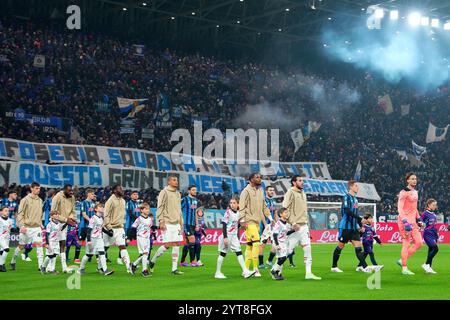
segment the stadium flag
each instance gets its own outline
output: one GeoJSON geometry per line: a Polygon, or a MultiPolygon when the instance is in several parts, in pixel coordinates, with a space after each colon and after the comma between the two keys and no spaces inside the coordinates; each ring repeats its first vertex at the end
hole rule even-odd
{"type": "Polygon", "coordinates": [[[321,123],[314,121],[308,121],[308,125],[309,125],[310,132],[316,132],[320,129],[321,125],[321,123]]]}
{"type": "Polygon", "coordinates": [[[428,148],[419,145],[417,144],[412,140],[412,145],[413,153],[416,159],[419,160],[420,160],[423,154],[425,154],[427,150],[426,149],[428,148]]]}
{"type": "Polygon", "coordinates": [[[410,112],[410,104],[404,104],[406,105],[401,105],[401,116],[405,116],[409,114],[410,112]]]}
{"type": "Polygon", "coordinates": [[[380,96],[378,99],[378,103],[379,105],[383,110],[386,116],[392,113],[393,111],[393,107],[391,99],[389,95],[387,94],[383,96],[380,96]]]}
{"type": "Polygon", "coordinates": [[[443,128],[439,128],[435,126],[430,122],[429,121],[429,125],[426,138],[426,143],[440,142],[441,141],[445,140],[445,139],[448,129],[450,125],[447,125],[447,126],[443,128]]]}
{"type": "Polygon", "coordinates": [[[403,160],[408,160],[408,156],[406,150],[395,150],[397,153],[402,159],[403,160]]]}
{"type": "Polygon", "coordinates": [[[354,178],[355,181],[360,181],[362,168],[361,161],[359,160],[355,171],[354,178]]]}
{"type": "Polygon", "coordinates": [[[117,100],[122,117],[129,118],[135,117],[136,114],[145,108],[145,102],[149,99],[133,99],[121,98],[117,97],[117,100]]]}
{"type": "Polygon", "coordinates": [[[45,67],[45,57],[46,56],[37,54],[36,56],[35,54],[33,65],[34,67],[43,68],[45,67]]]}
{"type": "Polygon", "coordinates": [[[302,130],[303,129],[299,129],[292,131],[290,134],[293,141],[295,147],[295,151],[293,152],[297,152],[299,148],[303,145],[304,141],[302,130]]]}
{"type": "Polygon", "coordinates": [[[138,56],[142,56],[143,58],[145,51],[145,45],[141,45],[133,44],[134,51],[134,55],[138,56]]]}

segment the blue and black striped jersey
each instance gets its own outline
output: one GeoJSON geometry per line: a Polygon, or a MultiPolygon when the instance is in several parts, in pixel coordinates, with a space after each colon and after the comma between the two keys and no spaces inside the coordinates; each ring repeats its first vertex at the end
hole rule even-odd
{"type": "Polygon", "coordinates": [[[342,201],[341,208],[340,213],[341,211],[341,219],[339,227],[340,229],[351,230],[358,230],[360,226],[358,218],[351,215],[355,215],[359,216],[358,211],[358,202],[357,198],[349,193],[346,193],[342,201]]]}
{"type": "Polygon", "coordinates": [[[198,207],[198,202],[197,198],[192,197],[188,196],[186,196],[182,198],[181,205],[182,210],[183,220],[185,226],[196,226],[196,211],[198,207]]]}
{"type": "Polygon", "coordinates": [[[86,199],[85,200],[81,202],[81,213],[80,220],[79,229],[86,228],[87,228],[89,224],[89,220],[87,220],[83,217],[82,213],[85,212],[88,217],[90,218],[93,216],[94,212],[94,207],[95,203],[93,201],[86,199]]]}

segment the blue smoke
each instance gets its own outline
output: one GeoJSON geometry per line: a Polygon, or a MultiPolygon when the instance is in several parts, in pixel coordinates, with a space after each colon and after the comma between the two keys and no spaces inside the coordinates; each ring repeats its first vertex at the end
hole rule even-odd
{"type": "Polygon", "coordinates": [[[447,45],[449,31],[439,30],[421,26],[413,27],[407,25],[406,21],[399,21],[395,24],[391,23],[379,30],[369,30],[363,21],[358,21],[359,25],[351,31],[343,33],[335,28],[329,27],[322,32],[322,42],[327,45],[322,48],[327,56],[351,64],[359,68],[381,74],[388,82],[395,83],[404,80],[418,88],[429,89],[437,87],[447,81],[450,77],[447,45]]]}

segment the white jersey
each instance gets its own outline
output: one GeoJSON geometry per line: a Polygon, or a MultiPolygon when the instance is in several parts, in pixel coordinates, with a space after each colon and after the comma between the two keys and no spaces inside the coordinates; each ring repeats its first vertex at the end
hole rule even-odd
{"type": "Polygon", "coordinates": [[[5,238],[9,240],[10,232],[11,229],[13,224],[14,224],[13,220],[10,218],[5,219],[2,217],[0,217],[0,238],[5,238]]]}
{"type": "Polygon", "coordinates": [[[227,235],[229,234],[233,235],[237,235],[238,231],[238,225],[239,211],[234,211],[229,208],[228,208],[224,215],[222,222],[226,224],[227,228],[227,235]]]}
{"type": "Polygon", "coordinates": [[[91,235],[91,239],[101,239],[102,237],[103,221],[103,217],[99,217],[99,216],[95,214],[90,218],[88,228],[92,229],[91,235]]]}
{"type": "Polygon", "coordinates": [[[52,220],[50,220],[46,228],[46,232],[48,236],[48,241],[51,242],[59,242],[59,239],[61,231],[63,224],[58,222],[56,223],[52,220]]]}
{"type": "Polygon", "coordinates": [[[151,228],[153,224],[153,221],[148,215],[146,219],[143,216],[139,216],[132,225],[132,228],[136,228],[136,234],[137,236],[146,238],[150,238],[151,232],[151,228]]]}
{"type": "Polygon", "coordinates": [[[275,224],[272,230],[272,240],[274,244],[275,242],[273,239],[273,235],[277,233],[277,239],[279,244],[283,244],[286,243],[287,239],[287,234],[292,228],[290,224],[279,219],[275,224]]]}

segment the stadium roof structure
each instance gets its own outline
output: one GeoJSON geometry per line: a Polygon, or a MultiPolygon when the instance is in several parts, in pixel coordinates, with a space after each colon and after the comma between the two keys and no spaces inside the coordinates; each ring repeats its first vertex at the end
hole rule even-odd
{"type": "Polygon", "coordinates": [[[450,1],[428,0],[391,0],[376,2],[368,0],[138,0],[2,0],[0,6],[6,9],[1,11],[22,17],[59,18],[67,17],[66,12],[67,5],[76,4],[80,6],[82,15],[82,28],[105,31],[133,39],[137,39],[174,48],[191,49],[210,49],[256,55],[269,46],[292,48],[303,51],[316,46],[320,41],[321,30],[325,24],[334,24],[338,30],[345,32],[344,27],[350,25],[352,21],[363,16],[368,6],[377,4],[386,8],[421,8],[430,13],[439,13],[443,19],[450,15],[450,1]]]}

